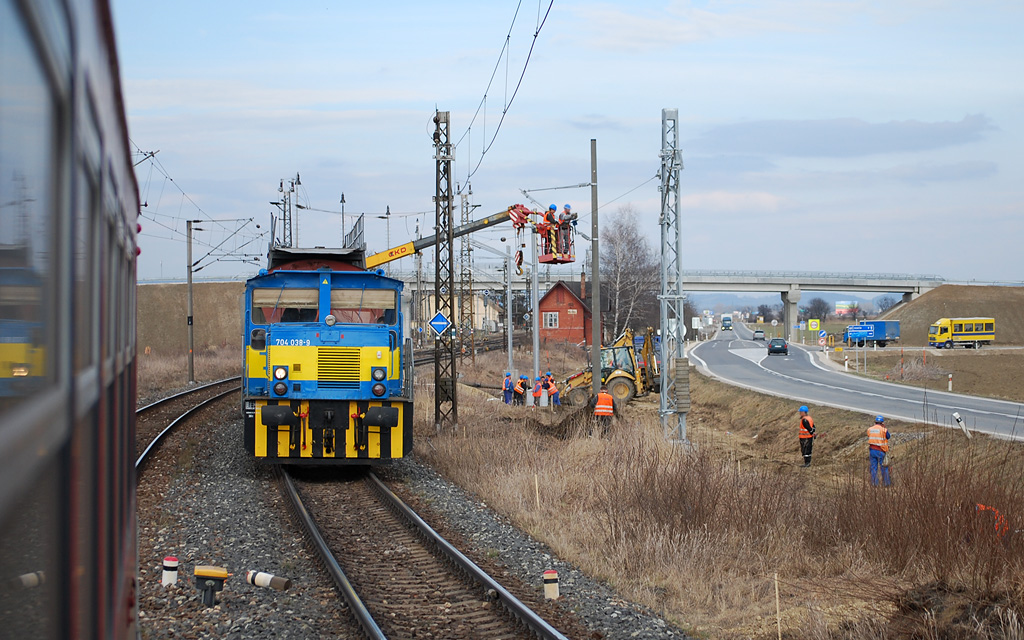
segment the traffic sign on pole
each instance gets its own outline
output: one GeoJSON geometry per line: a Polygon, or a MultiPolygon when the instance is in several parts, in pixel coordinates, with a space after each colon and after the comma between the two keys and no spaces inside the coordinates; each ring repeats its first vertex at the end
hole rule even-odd
{"type": "Polygon", "coordinates": [[[438,312],[428,323],[438,336],[444,333],[451,325],[450,321],[440,312],[438,312]]]}
{"type": "Polygon", "coordinates": [[[820,338],[824,338],[827,336],[827,332],[823,329],[818,331],[818,335],[820,338]]]}

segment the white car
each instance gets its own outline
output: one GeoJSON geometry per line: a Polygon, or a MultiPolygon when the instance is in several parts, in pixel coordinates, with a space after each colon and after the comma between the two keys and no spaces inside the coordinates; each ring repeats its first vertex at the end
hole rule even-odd
{"type": "Polygon", "coordinates": [[[760,340],[765,341],[765,334],[763,330],[758,329],[753,331],[753,340],[760,340]]]}

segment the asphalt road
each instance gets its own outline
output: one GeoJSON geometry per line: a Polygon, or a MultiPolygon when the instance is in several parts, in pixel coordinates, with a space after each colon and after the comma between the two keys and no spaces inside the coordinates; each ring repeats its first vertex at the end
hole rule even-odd
{"type": "Polygon", "coordinates": [[[777,355],[768,356],[765,342],[751,340],[752,331],[738,324],[733,331],[719,331],[713,339],[692,347],[688,357],[708,375],[730,384],[792,399],[801,404],[830,406],[912,422],[921,422],[948,427],[960,428],[952,413],[959,413],[966,429],[1024,441],[1024,404],[937,391],[867,379],[836,370],[821,357],[817,348],[790,344],[789,356],[777,355]]]}

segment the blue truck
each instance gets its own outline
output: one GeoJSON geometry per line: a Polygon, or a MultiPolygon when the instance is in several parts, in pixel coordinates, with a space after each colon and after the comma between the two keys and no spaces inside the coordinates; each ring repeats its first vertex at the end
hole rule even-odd
{"type": "Polygon", "coordinates": [[[843,330],[843,342],[850,346],[856,345],[861,346],[876,344],[880,347],[884,347],[890,342],[898,342],[900,337],[900,321],[890,321],[876,320],[874,321],[864,321],[857,325],[850,325],[854,327],[861,327],[865,329],[853,331],[854,337],[850,337],[850,326],[843,330]]]}

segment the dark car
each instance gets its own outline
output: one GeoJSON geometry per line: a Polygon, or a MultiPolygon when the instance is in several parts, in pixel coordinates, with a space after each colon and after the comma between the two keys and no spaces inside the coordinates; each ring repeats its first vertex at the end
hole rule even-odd
{"type": "Polygon", "coordinates": [[[768,356],[776,353],[780,353],[784,355],[788,355],[788,344],[784,338],[774,338],[768,342],[768,356]]]}
{"type": "Polygon", "coordinates": [[[764,341],[766,339],[764,331],[759,329],[753,331],[753,340],[760,340],[764,341]]]}

